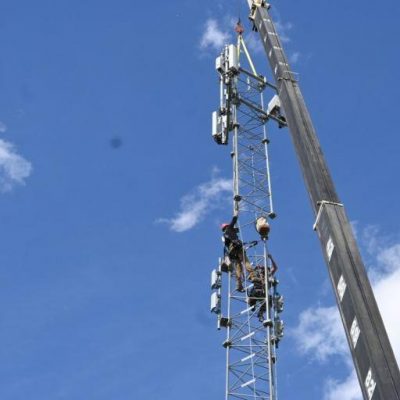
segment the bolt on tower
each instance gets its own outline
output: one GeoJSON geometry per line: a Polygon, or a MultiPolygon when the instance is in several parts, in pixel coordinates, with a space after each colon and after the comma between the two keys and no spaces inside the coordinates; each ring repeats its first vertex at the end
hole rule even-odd
{"type": "Polygon", "coordinates": [[[266,126],[267,122],[274,121],[281,127],[286,125],[285,118],[281,115],[279,97],[275,94],[276,88],[257,72],[242,35],[243,30],[239,22],[237,28],[238,40],[236,45],[227,45],[215,62],[220,82],[220,105],[218,110],[212,114],[213,137],[219,145],[231,145],[230,157],[232,164],[233,186],[233,219],[229,227],[236,231],[238,238],[236,246],[225,247],[224,254],[221,258],[217,269],[212,272],[211,285],[213,292],[211,298],[211,311],[217,315],[219,329],[226,329],[226,338],[222,345],[226,350],[226,378],[225,399],[240,399],[277,400],[277,379],[276,370],[278,345],[283,337],[284,325],[280,315],[283,310],[283,299],[278,290],[279,283],[275,275],[276,266],[268,249],[269,221],[276,217],[273,206],[268,147],[269,142],[266,126]],[[264,93],[268,89],[272,98],[266,107],[264,103],[264,93]]]}

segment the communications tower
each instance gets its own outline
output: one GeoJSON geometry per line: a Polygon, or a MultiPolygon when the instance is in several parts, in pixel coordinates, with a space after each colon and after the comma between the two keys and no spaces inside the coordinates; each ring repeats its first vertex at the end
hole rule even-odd
{"type": "Polygon", "coordinates": [[[241,245],[239,249],[240,253],[235,256],[226,250],[217,267],[212,273],[211,286],[213,292],[211,298],[211,311],[217,315],[219,329],[226,329],[226,338],[222,345],[226,350],[226,377],[225,400],[234,399],[277,400],[277,377],[276,370],[278,345],[283,337],[284,327],[280,315],[283,310],[283,299],[278,290],[279,282],[276,277],[275,265],[268,247],[269,221],[275,218],[270,175],[268,146],[269,142],[266,126],[270,120],[280,127],[286,126],[285,118],[281,115],[279,98],[276,94],[276,88],[257,72],[242,35],[243,29],[239,21],[236,28],[238,39],[236,45],[227,45],[217,59],[216,64],[220,85],[220,102],[219,109],[213,113],[213,136],[218,145],[231,145],[231,153],[227,152],[227,159],[231,157],[233,176],[233,215],[237,216],[230,225],[234,225],[241,245]],[[242,275],[243,289],[238,286],[238,275],[242,275]],[[270,101],[266,105],[264,101],[264,92],[268,93],[270,101]]]}

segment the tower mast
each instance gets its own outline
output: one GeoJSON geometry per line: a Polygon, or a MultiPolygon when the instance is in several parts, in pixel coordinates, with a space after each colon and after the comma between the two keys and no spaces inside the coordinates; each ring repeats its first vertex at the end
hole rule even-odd
{"type": "Polygon", "coordinates": [[[284,326],[280,316],[283,309],[283,298],[278,291],[279,283],[274,274],[274,265],[268,247],[268,220],[275,218],[273,207],[266,122],[274,120],[281,126],[285,126],[285,120],[279,113],[279,100],[276,94],[276,88],[257,72],[243,38],[243,29],[239,21],[236,29],[238,40],[236,45],[227,45],[215,62],[220,81],[220,107],[213,115],[213,137],[219,145],[232,145],[230,156],[232,164],[233,186],[233,214],[235,218],[231,223],[238,232],[238,240],[241,244],[240,253],[235,256],[227,250],[212,274],[211,287],[213,291],[211,299],[211,311],[218,315],[218,329],[226,329],[226,339],[223,343],[226,353],[226,377],[225,400],[241,399],[268,400],[277,400],[277,348],[283,336],[284,326]],[[264,92],[267,88],[273,97],[267,109],[264,104],[264,92]]]}

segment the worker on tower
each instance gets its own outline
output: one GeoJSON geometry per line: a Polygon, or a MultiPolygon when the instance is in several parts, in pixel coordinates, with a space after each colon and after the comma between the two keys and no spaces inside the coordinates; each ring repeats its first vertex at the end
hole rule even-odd
{"type": "Polygon", "coordinates": [[[270,275],[273,276],[276,272],[278,269],[278,267],[276,263],[271,254],[268,254],[268,258],[270,259],[272,266],[272,268],[270,270],[270,275]]]}
{"type": "MultiPolygon", "coordinates": [[[[266,301],[265,270],[264,266],[259,265],[252,269],[252,274],[249,273],[249,280],[253,283],[253,287],[248,291],[248,303],[250,307],[254,307],[258,302],[262,302],[259,310],[257,316],[260,322],[263,322],[264,318],[264,314],[266,310],[266,301]]],[[[276,281],[274,275],[278,268],[276,263],[273,258],[271,254],[268,254],[268,258],[270,259],[272,264],[272,268],[267,267],[269,281],[271,285],[276,281]]]]}
{"type": "Polygon", "coordinates": [[[244,291],[243,284],[243,263],[250,276],[253,272],[253,269],[247,256],[242,242],[238,236],[239,229],[235,226],[238,219],[236,214],[232,219],[232,220],[229,224],[225,223],[221,225],[221,229],[223,233],[222,239],[224,243],[224,253],[225,257],[228,257],[230,262],[235,265],[235,269],[237,284],[237,289],[240,293],[244,291]]]}
{"type": "Polygon", "coordinates": [[[258,265],[253,270],[251,276],[251,281],[254,285],[248,291],[248,305],[254,309],[258,301],[262,303],[257,314],[257,317],[261,323],[264,319],[264,314],[266,310],[266,302],[265,279],[265,267],[258,265]]]}

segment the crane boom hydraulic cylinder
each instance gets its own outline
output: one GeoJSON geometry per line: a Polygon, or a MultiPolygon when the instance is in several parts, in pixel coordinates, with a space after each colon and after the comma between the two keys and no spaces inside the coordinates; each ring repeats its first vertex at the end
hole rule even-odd
{"type": "Polygon", "coordinates": [[[333,286],[337,302],[363,395],[365,400],[400,400],[400,373],[362,260],[348,219],[336,191],[326,163],[314,128],[295,75],[291,70],[280,40],[268,10],[270,6],[263,0],[248,0],[251,12],[250,17],[259,33],[276,81],[278,92],[305,181],[316,218],[314,228],[318,234],[333,286]]]}

